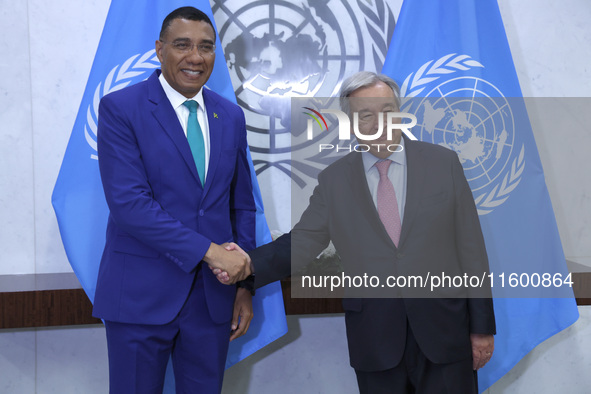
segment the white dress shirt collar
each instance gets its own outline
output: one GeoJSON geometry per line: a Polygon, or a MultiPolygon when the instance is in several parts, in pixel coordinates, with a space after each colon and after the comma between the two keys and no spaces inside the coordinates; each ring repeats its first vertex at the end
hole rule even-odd
{"type": "Polygon", "coordinates": [[[159,80],[162,86],[167,97],[175,110],[181,106],[185,101],[190,100],[195,100],[199,105],[199,109],[205,110],[203,95],[203,86],[199,91],[194,97],[189,99],[174,89],[168,82],[164,77],[165,76],[161,73],[159,77],[159,80]]]}
{"type": "MultiPolygon", "coordinates": [[[[398,144],[402,146],[402,150],[398,152],[393,152],[390,156],[386,158],[394,162],[403,166],[406,166],[406,159],[404,138],[401,137],[401,141],[398,144]]],[[[365,172],[367,173],[378,161],[383,160],[378,158],[369,152],[362,152],[362,158],[365,172]]]]}

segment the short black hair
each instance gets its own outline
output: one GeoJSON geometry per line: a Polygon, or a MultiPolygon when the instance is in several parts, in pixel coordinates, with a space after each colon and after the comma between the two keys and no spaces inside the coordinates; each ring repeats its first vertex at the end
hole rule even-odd
{"type": "Polygon", "coordinates": [[[166,32],[173,20],[178,19],[182,19],[196,21],[203,21],[209,24],[212,28],[214,32],[214,38],[215,36],[215,29],[212,22],[209,17],[205,13],[198,9],[190,6],[187,6],[178,8],[167,15],[162,24],[162,27],[160,32],[159,39],[162,40],[166,32]]]}

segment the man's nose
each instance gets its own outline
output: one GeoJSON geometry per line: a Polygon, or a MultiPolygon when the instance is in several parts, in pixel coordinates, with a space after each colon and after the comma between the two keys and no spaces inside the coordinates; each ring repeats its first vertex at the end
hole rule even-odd
{"type": "Polygon", "coordinates": [[[372,127],[372,131],[377,132],[384,129],[384,125],[386,125],[387,121],[387,115],[386,113],[376,112],[374,117],[374,121],[372,127]]]}
{"type": "Polygon", "coordinates": [[[186,56],[186,58],[185,59],[193,63],[200,63],[204,61],[204,58],[200,53],[196,44],[189,52],[186,56]]]}

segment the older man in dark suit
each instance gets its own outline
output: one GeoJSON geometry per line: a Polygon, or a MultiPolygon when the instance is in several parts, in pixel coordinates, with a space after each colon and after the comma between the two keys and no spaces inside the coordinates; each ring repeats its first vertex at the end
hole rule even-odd
{"type": "MultiPolygon", "coordinates": [[[[332,241],[343,263],[345,273],[367,271],[408,275],[437,272],[441,275],[487,274],[488,260],[473,197],[456,153],[443,147],[409,139],[397,129],[389,140],[386,132],[375,140],[363,139],[379,130],[379,115],[399,111],[398,85],[388,77],[363,71],[350,77],[342,85],[341,96],[344,112],[359,113],[358,142],[370,147],[367,152],[352,152],[322,171],[308,207],[292,231],[273,242],[250,252],[255,272],[255,285],[259,287],[290,274],[309,262],[332,241]],[[396,144],[403,147],[394,151],[383,147],[396,144]]],[[[435,294],[396,290],[380,298],[343,298],[351,366],[356,370],[360,393],[478,393],[476,371],[490,360],[494,346],[495,322],[492,301],[485,285],[484,291],[474,292],[466,288],[462,292],[452,288],[435,294]]],[[[224,272],[214,270],[220,280],[227,280],[224,272]]]]}

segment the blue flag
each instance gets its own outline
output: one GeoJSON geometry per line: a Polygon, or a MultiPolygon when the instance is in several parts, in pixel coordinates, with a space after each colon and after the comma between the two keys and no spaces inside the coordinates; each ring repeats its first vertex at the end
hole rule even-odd
{"type": "Polygon", "coordinates": [[[479,371],[480,390],[484,391],[511,369],[518,361],[538,344],[575,322],[579,316],[569,283],[570,279],[540,161],[496,0],[404,0],[382,72],[399,82],[403,99],[402,111],[415,113],[419,121],[412,131],[418,139],[446,146],[458,153],[475,199],[490,261],[497,329],[494,354],[489,363],[479,371]],[[556,292],[549,291],[555,284],[558,288],[556,292]]]}
{"type": "MultiPolygon", "coordinates": [[[[99,265],[104,245],[108,211],[99,175],[96,139],[99,101],[106,94],[146,79],[155,69],[160,67],[154,48],[164,18],[176,8],[187,5],[185,1],[112,0],[111,4],[84,94],[52,196],[52,202],[58,221],[60,231],[68,259],[72,267],[90,300],[94,300],[99,265]]],[[[260,289],[253,299],[254,317],[247,334],[231,343],[226,366],[230,366],[283,335],[287,332],[281,287],[279,281],[260,289]]],[[[235,96],[221,46],[218,37],[214,70],[206,86],[230,100],[236,102],[235,96]]],[[[256,222],[256,241],[259,246],[272,240],[264,215],[261,195],[252,162],[249,157],[257,211],[256,222]]],[[[204,12],[214,21],[210,5],[207,0],[198,0],[190,3],[204,12]]]]}

